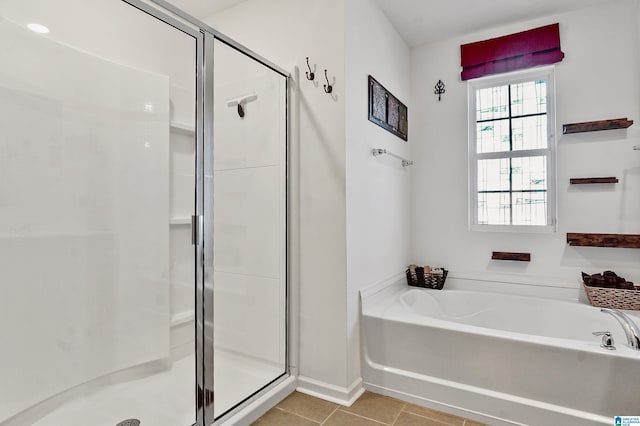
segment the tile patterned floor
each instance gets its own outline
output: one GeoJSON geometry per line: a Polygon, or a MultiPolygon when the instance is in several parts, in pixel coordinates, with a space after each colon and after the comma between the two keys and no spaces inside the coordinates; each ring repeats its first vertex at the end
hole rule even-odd
{"type": "Polygon", "coordinates": [[[313,426],[317,425],[330,426],[378,426],[382,425],[397,426],[485,426],[481,423],[401,401],[393,398],[369,392],[365,392],[351,407],[346,407],[297,392],[295,392],[288,397],[256,421],[254,426],[313,426]]]}

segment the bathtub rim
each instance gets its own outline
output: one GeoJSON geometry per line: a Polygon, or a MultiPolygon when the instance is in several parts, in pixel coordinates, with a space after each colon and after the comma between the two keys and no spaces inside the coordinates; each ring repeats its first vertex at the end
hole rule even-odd
{"type": "MultiPolygon", "coordinates": [[[[504,274],[499,276],[489,275],[485,277],[479,277],[470,274],[449,272],[443,289],[455,289],[478,290],[502,294],[527,295],[533,295],[544,298],[571,300],[581,300],[581,295],[584,291],[580,282],[560,282],[551,280],[527,279],[519,275],[515,276],[504,274]]],[[[392,291],[395,289],[408,287],[406,283],[406,277],[403,272],[389,277],[377,283],[359,290],[361,298],[368,298],[380,292],[392,291]]]]}
{"type": "MultiPolygon", "coordinates": [[[[560,347],[567,350],[586,351],[606,356],[627,358],[633,360],[640,360],[640,352],[629,347],[624,339],[619,336],[621,330],[616,329],[612,330],[618,334],[615,351],[606,350],[600,347],[600,340],[596,337],[591,341],[536,335],[460,323],[409,313],[403,316],[385,316],[384,311],[394,303],[402,303],[397,300],[404,293],[414,290],[422,292],[441,291],[408,286],[403,275],[401,277],[385,281],[381,284],[360,291],[360,317],[375,317],[394,322],[417,325],[472,334],[546,346],[560,347]],[[365,299],[374,306],[365,307],[365,299]]],[[[551,286],[541,291],[541,295],[519,294],[519,289],[507,292],[501,291],[506,284],[516,287],[520,284],[500,282],[496,287],[497,291],[490,292],[502,295],[541,300],[550,303],[567,303],[580,308],[596,308],[579,300],[578,293],[575,298],[564,297],[557,299],[552,297],[556,292],[557,287],[551,286]]],[[[471,287],[477,281],[464,279],[464,281],[455,284],[446,291],[486,293],[476,290],[471,287]]],[[[631,316],[634,321],[640,325],[640,314],[636,311],[623,311],[631,316]]],[[[540,287],[536,286],[532,289],[527,289],[526,294],[540,287]]],[[[561,287],[562,294],[567,294],[563,291],[568,287],[561,287]]],[[[578,287],[576,291],[582,289],[578,287]]]]}

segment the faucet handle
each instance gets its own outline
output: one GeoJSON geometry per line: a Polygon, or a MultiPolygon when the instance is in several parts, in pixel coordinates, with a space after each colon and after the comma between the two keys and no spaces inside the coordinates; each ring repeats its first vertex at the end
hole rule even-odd
{"type": "Polygon", "coordinates": [[[602,336],[601,347],[608,350],[616,350],[615,346],[614,345],[614,340],[610,331],[597,331],[591,333],[595,336],[602,336]]]}

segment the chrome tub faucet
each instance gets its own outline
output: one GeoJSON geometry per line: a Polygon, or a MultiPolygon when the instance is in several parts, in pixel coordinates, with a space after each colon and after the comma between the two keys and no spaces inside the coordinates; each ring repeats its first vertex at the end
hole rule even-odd
{"type": "Polygon", "coordinates": [[[601,312],[610,314],[619,322],[623,329],[625,333],[628,343],[631,348],[636,350],[640,350],[640,327],[627,315],[620,311],[615,309],[605,308],[601,308],[601,312]]]}

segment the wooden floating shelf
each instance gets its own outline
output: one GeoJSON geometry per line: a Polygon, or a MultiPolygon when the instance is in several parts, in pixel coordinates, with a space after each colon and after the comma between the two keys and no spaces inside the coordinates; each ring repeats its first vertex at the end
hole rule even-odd
{"type": "Polygon", "coordinates": [[[502,260],[517,261],[530,262],[531,257],[530,253],[506,252],[497,252],[493,251],[491,259],[494,260],[502,260]]]}
{"type": "Polygon", "coordinates": [[[624,248],[640,248],[640,234],[605,234],[583,233],[567,233],[567,243],[571,246],[611,247],[624,248]]]}
{"type": "Polygon", "coordinates": [[[571,178],[570,181],[571,185],[578,184],[590,184],[617,183],[619,182],[618,178],[614,177],[594,177],[590,178],[571,178]]]}
{"type": "Polygon", "coordinates": [[[585,122],[566,124],[563,125],[563,134],[567,134],[596,131],[620,129],[628,128],[633,124],[633,120],[628,120],[625,116],[624,118],[610,119],[606,120],[585,122]]]}

